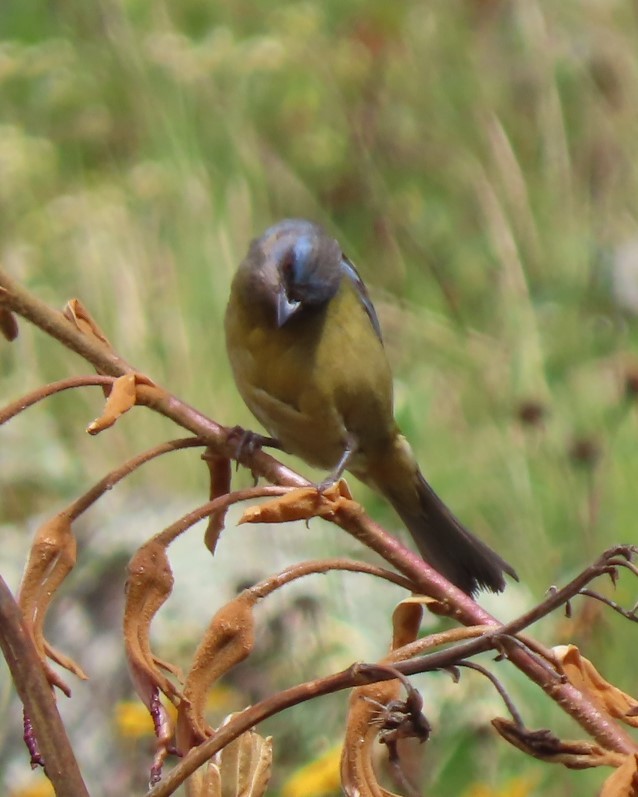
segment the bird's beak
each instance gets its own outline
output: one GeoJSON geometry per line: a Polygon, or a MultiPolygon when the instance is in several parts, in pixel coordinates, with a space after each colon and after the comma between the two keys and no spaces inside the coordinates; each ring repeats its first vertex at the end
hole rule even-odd
{"type": "Polygon", "coordinates": [[[280,328],[296,313],[301,306],[301,301],[290,301],[286,293],[285,289],[282,288],[278,294],[277,298],[276,315],[276,319],[277,327],[280,328]]]}

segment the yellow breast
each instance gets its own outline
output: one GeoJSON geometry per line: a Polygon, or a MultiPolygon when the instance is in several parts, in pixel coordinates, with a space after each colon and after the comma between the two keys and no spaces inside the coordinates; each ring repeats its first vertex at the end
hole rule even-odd
{"type": "Polygon", "coordinates": [[[238,389],[249,408],[269,432],[280,441],[286,450],[319,467],[330,470],[342,454],[347,435],[353,435],[369,449],[385,445],[394,430],[391,375],[384,350],[354,289],[346,279],[341,286],[333,299],[322,308],[306,310],[279,329],[248,305],[233,291],[226,316],[226,331],[228,351],[238,389]]]}

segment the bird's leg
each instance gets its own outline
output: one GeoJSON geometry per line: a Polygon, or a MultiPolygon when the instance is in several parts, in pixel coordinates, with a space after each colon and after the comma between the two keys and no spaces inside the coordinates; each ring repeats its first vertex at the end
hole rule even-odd
{"type": "Polygon", "coordinates": [[[358,444],[357,440],[353,435],[348,433],[346,437],[345,446],[341,456],[332,472],[317,486],[320,493],[340,480],[344,472],[347,468],[358,449],[358,444]]]}

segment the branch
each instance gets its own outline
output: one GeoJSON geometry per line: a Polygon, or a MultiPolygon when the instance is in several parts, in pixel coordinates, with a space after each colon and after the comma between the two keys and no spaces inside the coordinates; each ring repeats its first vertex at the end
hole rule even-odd
{"type": "MultiPolygon", "coordinates": [[[[337,524],[382,555],[412,581],[424,594],[432,596],[442,603],[442,613],[447,614],[467,626],[487,624],[494,627],[494,637],[473,642],[468,655],[494,647],[495,640],[502,634],[512,635],[577,594],[585,584],[600,575],[626,563],[614,559],[620,554],[627,559],[633,549],[629,546],[614,548],[562,590],[550,595],[540,609],[536,607],[516,622],[504,625],[484,610],[468,596],[448,582],[427,564],[405,550],[397,539],[383,540],[383,551],[379,543],[381,529],[362,512],[354,511],[347,506],[333,519],[337,524]]],[[[636,743],[628,733],[614,722],[585,695],[558,676],[552,665],[533,655],[525,648],[509,642],[503,636],[503,643],[508,659],[538,685],[569,714],[598,742],[609,749],[628,754],[638,750],[636,743]]],[[[411,662],[413,668],[406,667],[405,673],[421,672],[418,662],[411,662]]]]}
{"type": "Polygon", "coordinates": [[[203,439],[196,437],[188,437],[171,440],[160,444],[137,455],[109,473],[73,502],[60,513],[65,515],[70,521],[74,521],[106,492],[110,491],[117,483],[127,477],[137,469],[151,460],[170,452],[196,447],[202,447],[207,444],[203,439]]]}
{"type": "MultiPolygon", "coordinates": [[[[267,698],[233,716],[208,739],[189,751],[161,782],[147,792],[146,797],[169,797],[192,774],[234,739],[270,717],[286,709],[305,701],[336,692],[385,680],[393,680],[406,671],[392,660],[392,668],[373,665],[355,664],[340,672],[291,687],[267,698]]],[[[456,628],[421,640],[423,645],[439,644],[473,634],[475,629],[462,629],[456,628]]]]}
{"type": "Polygon", "coordinates": [[[0,576],[0,644],[27,716],[32,724],[39,749],[45,762],[45,771],[53,786],[57,797],[89,797],[58,710],[52,690],[45,675],[33,642],[23,624],[20,610],[4,580],[0,576]]]}
{"type": "Polygon", "coordinates": [[[290,687],[234,715],[209,738],[189,751],[164,779],[147,793],[146,797],[170,797],[185,780],[223,748],[239,736],[275,714],[300,703],[339,691],[395,678],[411,673],[411,657],[431,648],[451,644],[447,649],[421,658],[420,662],[428,661],[428,665],[420,667],[419,672],[450,668],[465,656],[469,645],[477,643],[477,650],[486,649],[491,646],[489,625],[467,628],[455,628],[424,637],[391,652],[383,662],[386,667],[363,664],[354,664],[341,672],[290,687]],[[469,637],[479,637],[465,643],[450,644],[469,637]]]}
{"type": "Polygon", "coordinates": [[[0,413],[0,426],[24,410],[47,397],[66,390],[86,386],[107,386],[112,384],[114,380],[113,376],[93,375],[88,376],[72,377],[54,382],[37,389],[4,407],[0,413]]]}

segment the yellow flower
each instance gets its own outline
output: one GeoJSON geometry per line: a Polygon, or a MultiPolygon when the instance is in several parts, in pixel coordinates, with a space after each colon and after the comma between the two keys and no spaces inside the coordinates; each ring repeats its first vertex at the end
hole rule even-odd
{"type": "MultiPolygon", "coordinates": [[[[115,723],[119,734],[122,738],[134,739],[155,734],[152,719],[147,707],[140,701],[131,700],[129,701],[121,701],[116,704],[114,714],[115,723]]],[[[162,701],[162,705],[174,723],[176,719],[176,709],[171,703],[162,701]]]]}
{"type": "Polygon", "coordinates": [[[55,792],[51,783],[45,776],[41,776],[32,781],[27,785],[20,787],[10,792],[9,797],[55,797],[55,792]]]}
{"type": "Polygon", "coordinates": [[[323,755],[296,771],[283,786],[282,797],[318,797],[325,794],[340,793],[341,789],[340,772],[341,744],[328,750],[323,755]]]}
{"type": "Polygon", "coordinates": [[[116,704],[115,709],[115,721],[119,735],[125,738],[133,739],[151,735],[154,733],[153,721],[147,708],[142,702],[131,700],[133,701],[122,701],[116,704]]]}
{"type": "Polygon", "coordinates": [[[241,705],[242,698],[240,693],[231,687],[219,684],[211,689],[207,697],[206,704],[207,709],[217,712],[228,713],[239,705],[241,705]]]}

